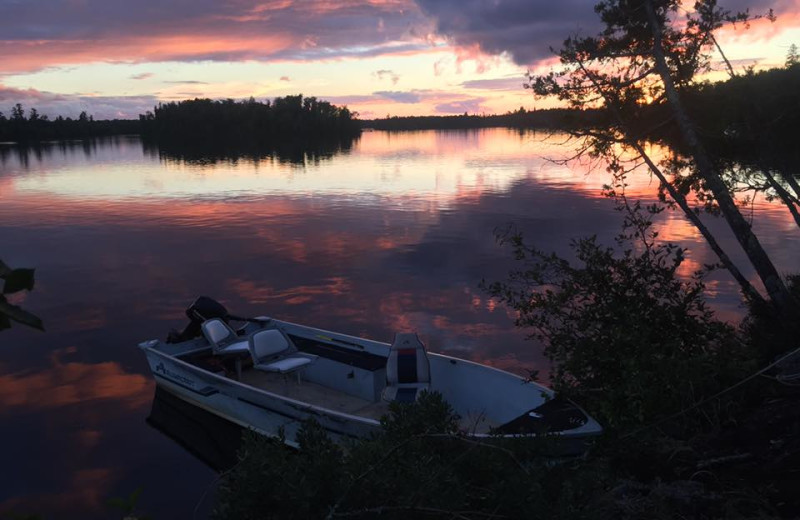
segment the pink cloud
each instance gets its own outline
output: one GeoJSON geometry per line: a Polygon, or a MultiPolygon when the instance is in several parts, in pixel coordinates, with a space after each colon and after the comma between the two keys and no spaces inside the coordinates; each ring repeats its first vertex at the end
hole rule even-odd
{"type": "Polygon", "coordinates": [[[412,35],[426,31],[414,28],[428,23],[411,0],[352,0],[309,2],[242,0],[223,2],[200,0],[192,3],[190,9],[183,3],[142,0],[135,4],[121,0],[86,0],[78,4],[70,0],[52,0],[44,7],[34,2],[16,2],[4,5],[0,25],[0,72],[20,72],[61,65],[101,61],[141,62],[179,60],[307,59],[399,51],[395,42],[409,44],[419,39],[412,35]],[[375,26],[382,19],[382,31],[363,29],[375,26]]]}
{"type": "Polygon", "coordinates": [[[58,115],[75,118],[83,111],[97,119],[127,119],[136,118],[141,114],[153,109],[159,100],[154,96],[96,96],[75,94],[71,95],[59,94],[31,89],[19,89],[0,85],[0,112],[8,114],[12,106],[17,103],[21,103],[27,109],[36,108],[41,115],[46,115],[52,118],[58,115]]]}

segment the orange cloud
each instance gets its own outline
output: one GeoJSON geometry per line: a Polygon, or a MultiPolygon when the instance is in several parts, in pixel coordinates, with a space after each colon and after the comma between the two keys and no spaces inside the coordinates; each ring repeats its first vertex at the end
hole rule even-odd
{"type": "Polygon", "coordinates": [[[133,409],[137,409],[146,406],[152,398],[152,380],[142,375],[125,372],[118,363],[110,362],[91,364],[72,362],[62,363],[54,356],[52,368],[37,372],[28,371],[0,376],[0,409],[7,409],[13,407],[23,407],[35,409],[55,408],[95,400],[110,400],[119,401],[120,405],[133,409]]]}

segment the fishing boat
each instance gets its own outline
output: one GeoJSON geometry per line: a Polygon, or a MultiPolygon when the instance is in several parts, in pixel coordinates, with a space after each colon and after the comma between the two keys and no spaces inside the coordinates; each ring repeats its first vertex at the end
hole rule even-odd
{"type": "Polygon", "coordinates": [[[602,427],[577,405],[556,395],[552,390],[516,375],[481,364],[428,351],[415,333],[398,333],[391,344],[292,323],[265,316],[246,318],[232,317],[220,303],[201,296],[186,310],[190,322],[182,332],[173,331],[165,341],[155,339],[140,343],[158,386],[185,401],[239,425],[296,446],[296,434],[304,421],[313,418],[336,439],[366,437],[380,429],[380,418],[389,412],[390,402],[413,403],[425,392],[439,392],[458,414],[463,434],[479,440],[546,438],[554,439],[561,454],[582,452],[590,440],[602,432],[602,427]]]}

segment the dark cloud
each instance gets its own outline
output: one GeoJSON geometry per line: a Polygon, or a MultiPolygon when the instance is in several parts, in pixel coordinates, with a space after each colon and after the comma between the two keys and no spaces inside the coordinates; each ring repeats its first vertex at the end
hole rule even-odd
{"type": "Polygon", "coordinates": [[[141,73],[130,76],[130,79],[137,80],[141,80],[148,79],[154,76],[154,74],[149,72],[145,72],[141,73]]]}
{"type": "Polygon", "coordinates": [[[436,112],[447,114],[459,114],[463,113],[476,114],[486,112],[482,105],[486,100],[485,98],[477,97],[475,98],[471,98],[437,104],[435,107],[436,112]]]}
{"type": "Polygon", "coordinates": [[[396,85],[400,78],[398,74],[391,70],[385,69],[374,71],[373,75],[379,79],[379,80],[383,80],[385,78],[391,80],[392,84],[396,85]]]}
{"type": "Polygon", "coordinates": [[[287,76],[281,76],[279,80],[285,82],[290,82],[291,80],[291,78],[287,76]]]}
{"type": "Polygon", "coordinates": [[[562,0],[558,2],[538,0],[500,0],[489,2],[478,0],[415,0],[423,11],[435,21],[437,32],[451,38],[455,43],[466,47],[479,46],[482,51],[491,54],[508,53],[518,64],[529,64],[553,56],[550,47],[558,47],[565,38],[579,31],[584,34],[591,34],[597,30],[599,23],[591,3],[584,0],[562,0]]]}
{"type": "MultiPolygon", "coordinates": [[[[515,62],[522,65],[533,65],[539,61],[553,56],[551,48],[558,49],[565,38],[578,34],[586,36],[596,33],[600,28],[600,22],[593,8],[594,3],[586,0],[497,0],[493,1],[473,0],[416,0],[422,11],[434,21],[437,33],[448,37],[456,44],[466,48],[478,48],[483,52],[491,54],[508,53],[515,62]]],[[[770,8],[774,8],[780,19],[781,12],[787,15],[797,12],[797,0],[733,0],[723,3],[723,7],[735,11],[749,9],[752,14],[764,13],[770,8]]]]}
{"type": "Polygon", "coordinates": [[[524,81],[525,79],[523,74],[517,75],[519,76],[487,79],[473,80],[463,82],[460,86],[467,89],[496,90],[511,91],[518,91],[523,88],[524,81]]]}
{"type": "Polygon", "coordinates": [[[93,61],[125,61],[134,62],[180,60],[320,59],[401,52],[420,47],[408,43],[429,32],[430,24],[412,0],[344,0],[333,2],[295,2],[283,0],[202,0],[165,2],[161,0],[143,0],[133,3],[123,0],[0,0],[0,67],[6,71],[24,71],[65,64],[93,61]]]}
{"type": "MultiPolygon", "coordinates": [[[[434,107],[435,112],[443,114],[482,113],[487,111],[482,104],[487,102],[487,98],[466,96],[460,93],[448,91],[427,89],[417,89],[408,91],[377,91],[369,95],[337,96],[324,96],[324,99],[336,104],[345,105],[362,105],[379,104],[386,100],[397,103],[408,104],[424,103],[434,107]]],[[[372,111],[361,112],[363,116],[373,115],[372,111]]]]}
{"type": "Polygon", "coordinates": [[[771,9],[779,15],[782,13],[795,13],[797,10],[797,4],[796,0],[721,0],[719,6],[734,13],[739,12],[748,12],[752,15],[762,15],[767,13],[771,9]]]}
{"type": "Polygon", "coordinates": [[[323,99],[337,105],[344,105],[361,104],[373,102],[376,100],[376,97],[372,95],[342,95],[338,96],[323,96],[323,99]]]}
{"type": "Polygon", "coordinates": [[[377,91],[373,93],[373,95],[381,98],[390,100],[399,103],[419,103],[422,98],[419,92],[415,91],[377,91]]]}

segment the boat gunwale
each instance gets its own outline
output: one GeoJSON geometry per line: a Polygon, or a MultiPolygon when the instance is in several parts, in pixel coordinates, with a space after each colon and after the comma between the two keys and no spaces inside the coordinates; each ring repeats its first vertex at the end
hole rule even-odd
{"type": "MultiPolygon", "coordinates": [[[[344,420],[355,420],[359,422],[365,423],[370,426],[380,425],[380,421],[362,416],[357,416],[318,406],[304,401],[300,401],[280,394],[276,394],[242,382],[219,375],[151,347],[144,347],[143,350],[152,352],[157,355],[186,366],[189,371],[198,371],[215,379],[223,382],[227,384],[233,384],[249,391],[254,391],[265,396],[278,399],[294,405],[299,409],[320,412],[326,415],[331,415],[344,420]]],[[[221,392],[225,397],[234,398],[234,397],[221,392]]],[[[278,412],[270,410],[274,413],[278,412]]]]}
{"type": "MultiPolygon", "coordinates": [[[[552,389],[536,382],[499,368],[465,359],[434,352],[427,352],[428,356],[440,358],[447,361],[466,364],[481,370],[485,370],[517,380],[523,385],[531,385],[537,390],[547,394],[549,398],[555,398],[556,392],[552,389]]],[[[578,404],[569,399],[569,403],[583,413],[588,422],[574,429],[549,432],[543,435],[558,436],[576,438],[593,437],[603,432],[603,427],[578,404]]],[[[391,345],[385,342],[363,338],[342,333],[308,326],[285,321],[274,318],[265,318],[274,324],[284,324],[294,328],[303,329],[310,332],[318,332],[330,335],[335,340],[334,336],[338,336],[354,343],[367,342],[373,346],[379,346],[386,349],[387,356],[391,345]]],[[[476,433],[470,433],[468,437],[481,438],[502,438],[506,439],[543,437],[542,433],[508,434],[476,433]]],[[[286,334],[290,333],[285,330],[280,330],[286,334]]],[[[370,345],[364,345],[365,349],[370,345]]],[[[369,352],[377,355],[377,352],[369,352]]]]}
{"type": "MultiPolygon", "coordinates": [[[[156,343],[144,342],[139,347],[146,351],[151,351],[163,357],[178,362],[226,383],[234,383],[243,388],[315,411],[349,420],[355,420],[370,426],[380,425],[380,420],[371,419],[366,417],[353,415],[322,407],[282,395],[273,393],[245,383],[218,375],[159,350],[155,347],[164,343],[155,339],[156,343]]],[[[547,436],[554,436],[577,439],[595,437],[603,432],[602,426],[578,404],[569,399],[570,404],[580,411],[587,419],[586,423],[576,428],[544,433],[516,433],[512,434],[474,433],[466,434],[471,438],[489,438],[508,439],[539,438],[547,436]]],[[[291,333],[280,326],[283,325],[313,333],[327,334],[329,339],[336,343],[337,337],[356,346],[363,346],[361,351],[350,346],[338,345],[356,352],[365,351],[377,355],[384,354],[366,349],[385,349],[386,358],[392,345],[388,343],[317,328],[263,316],[257,318],[266,325],[268,323],[285,334],[291,333]]],[[[456,363],[463,363],[481,370],[486,370],[516,380],[523,385],[530,385],[552,398],[556,396],[555,391],[533,381],[504,370],[484,364],[439,353],[428,352],[429,356],[456,363]]],[[[190,350],[180,355],[207,350],[210,346],[190,350]]],[[[319,340],[313,337],[305,339],[319,340]]]]}

